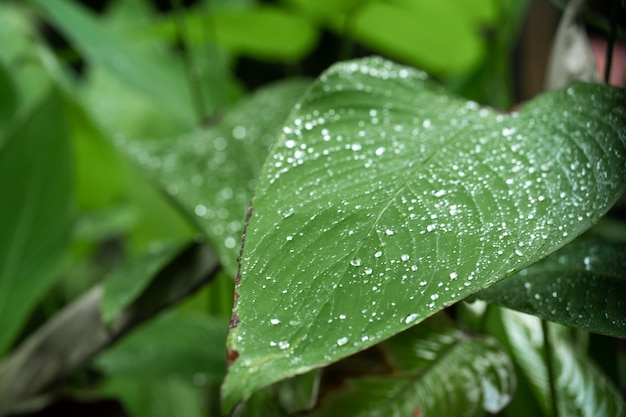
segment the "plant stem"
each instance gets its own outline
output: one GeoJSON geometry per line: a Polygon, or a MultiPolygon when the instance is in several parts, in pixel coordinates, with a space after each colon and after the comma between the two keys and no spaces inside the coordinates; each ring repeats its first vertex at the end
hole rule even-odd
{"type": "Polygon", "coordinates": [[[202,125],[207,113],[202,94],[202,87],[200,78],[195,71],[189,46],[185,20],[183,13],[183,8],[181,0],[169,0],[174,13],[174,18],[177,34],[181,43],[182,57],[186,72],[189,88],[199,125],[202,125]]]}
{"type": "Polygon", "coordinates": [[[610,19],[611,23],[610,30],[610,34],[607,43],[606,52],[605,67],[604,80],[606,84],[610,84],[610,75],[612,64],[613,52],[615,39],[617,35],[617,13],[618,13],[616,0],[611,0],[611,6],[610,19]]]}
{"type": "Polygon", "coordinates": [[[549,390],[551,405],[552,417],[559,417],[559,413],[556,386],[553,357],[553,347],[551,343],[548,324],[546,320],[542,319],[541,322],[544,343],[549,386],[549,390]]]}

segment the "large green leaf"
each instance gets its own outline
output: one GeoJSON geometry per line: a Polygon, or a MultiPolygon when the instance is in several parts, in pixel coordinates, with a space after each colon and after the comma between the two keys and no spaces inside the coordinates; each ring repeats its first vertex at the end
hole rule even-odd
{"type": "Polygon", "coordinates": [[[234,276],[246,209],[252,197],[256,179],[271,145],[278,134],[278,130],[296,101],[309,83],[301,80],[293,80],[274,85],[257,92],[228,113],[217,127],[203,131],[198,131],[172,141],[132,142],[121,143],[120,146],[176,200],[195,221],[208,237],[227,271],[234,276]]]}
{"type": "Polygon", "coordinates": [[[515,389],[515,377],[512,364],[507,354],[492,337],[470,336],[454,328],[449,321],[442,317],[435,317],[384,342],[381,347],[390,363],[396,370],[393,375],[369,376],[349,380],[335,391],[322,398],[320,407],[310,415],[318,417],[342,415],[354,417],[361,416],[421,416],[425,417],[434,416],[460,417],[483,416],[485,412],[496,413],[508,403],[515,389]]]}
{"type": "Polygon", "coordinates": [[[253,201],[254,210],[247,229],[229,348],[240,356],[231,366],[224,386],[225,406],[230,407],[264,385],[326,364],[392,336],[444,308],[520,270],[561,247],[594,223],[618,197],[626,177],[626,91],[606,86],[581,84],[540,96],[510,116],[449,96],[423,73],[376,58],[339,63],[322,75],[292,112],[275,147],[267,159],[253,201]]]}
{"type": "MultiPolygon", "coordinates": [[[[596,366],[582,348],[573,344],[567,329],[557,325],[548,325],[553,353],[551,357],[555,380],[554,385],[560,415],[566,416],[595,417],[616,417],[623,416],[626,409],[623,398],[609,380],[596,366]]],[[[534,388],[535,394],[545,413],[550,416],[550,394],[544,337],[540,319],[536,317],[505,309],[498,309],[499,317],[503,325],[506,341],[510,348],[512,356],[534,388]]]]}
{"type": "Polygon", "coordinates": [[[478,298],[549,320],[590,331],[626,338],[626,301],[624,297],[626,293],[626,245],[593,240],[583,240],[566,246],[542,261],[499,283],[479,293],[478,298]]]}
{"type": "Polygon", "coordinates": [[[2,200],[0,207],[0,319],[3,328],[0,334],[0,355],[5,351],[36,303],[52,283],[59,263],[63,256],[68,243],[71,217],[72,183],[72,161],[69,142],[64,121],[63,104],[58,94],[52,93],[6,136],[6,141],[0,149],[0,193],[2,200]]]}

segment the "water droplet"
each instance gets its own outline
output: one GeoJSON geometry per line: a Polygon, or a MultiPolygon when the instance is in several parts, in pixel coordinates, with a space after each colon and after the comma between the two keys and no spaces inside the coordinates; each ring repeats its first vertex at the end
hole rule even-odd
{"type": "Polygon", "coordinates": [[[366,275],[371,275],[372,273],[372,269],[370,268],[366,268],[364,272],[365,272],[366,275]]]}
{"type": "Polygon", "coordinates": [[[449,275],[451,280],[455,280],[458,276],[459,275],[455,272],[451,272],[453,273],[449,273],[451,274],[449,275]]]}
{"type": "Polygon", "coordinates": [[[289,348],[290,347],[290,343],[287,341],[281,341],[278,343],[278,347],[282,350],[285,350],[289,348]]]}
{"type": "Polygon", "coordinates": [[[382,255],[382,251],[378,251],[373,255],[377,258],[381,257],[382,255]]]}
{"type": "Polygon", "coordinates": [[[401,256],[401,260],[403,261],[407,261],[411,258],[410,257],[408,254],[404,254],[401,256]]]}
{"type": "Polygon", "coordinates": [[[284,219],[291,217],[294,213],[296,211],[292,207],[284,211],[283,216],[284,219]]]}
{"type": "Polygon", "coordinates": [[[506,127],[502,129],[502,135],[505,136],[509,136],[515,133],[516,132],[516,128],[515,127],[507,128],[506,127]]]}
{"type": "Polygon", "coordinates": [[[378,156],[382,155],[385,151],[385,148],[384,147],[380,147],[376,149],[375,154],[378,156]]]}
{"type": "Polygon", "coordinates": [[[338,339],[336,343],[337,343],[338,346],[342,346],[348,343],[348,338],[346,337],[342,337],[338,339]]]}
{"type": "Polygon", "coordinates": [[[276,325],[280,324],[281,321],[280,320],[276,318],[272,318],[271,320],[270,318],[270,322],[272,325],[276,325]]]}
{"type": "Polygon", "coordinates": [[[390,236],[394,234],[394,231],[390,229],[387,229],[385,232],[386,234],[390,236]]]}
{"type": "Polygon", "coordinates": [[[414,313],[410,314],[404,319],[404,321],[407,324],[409,324],[415,321],[419,316],[418,314],[414,313]]]}
{"type": "Polygon", "coordinates": [[[432,294],[430,297],[431,301],[432,299],[433,301],[438,299],[439,297],[439,295],[437,294],[432,294]]]}
{"type": "Polygon", "coordinates": [[[358,258],[350,260],[350,265],[355,266],[359,266],[363,263],[362,262],[360,258],[358,258]]]}

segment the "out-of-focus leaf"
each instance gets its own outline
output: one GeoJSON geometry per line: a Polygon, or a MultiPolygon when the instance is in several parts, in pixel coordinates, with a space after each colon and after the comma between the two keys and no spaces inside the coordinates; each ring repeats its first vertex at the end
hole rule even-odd
{"type": "Polygon", "coordinates": [[[321,378],[321,370],[317,369],[310,372],[292,377],[257,392],[248,400],[239,404],[231,414],[232,417],[244,417],[267,416],[285,417],[297,414],[299,417],[302,413],[314,408],[318,400],[320,382],[321,378]]]}
{"type": "Polygon", "coordinates": [[[97,367],[108,375],[150,379],[176,379],[191,384],[202,386],[219,382],[223,378],[226,362],[224,343],[228,327],[228,319],[218,319],[198,313],[186,312],[171,312],[155,319],[139,328],[99,356],[96,361],[97,367]]]}
{"type": "MultiPolygon", "coordinates": [[[[280,7],[266,5],[252,8],[219,8],[211,13],[206,9],[200,9],[187,13],[184,17],[189,36],[189,40],[195,43],[206,42],[208,38],[236,53],[249,55],[261,58],[289,61],[298,60],[311,50],[317,38],[317,32],[309,21],[280,7]]],[[[149,28],[148,33],[159,33],[173,39],[177,36],[176,26],[173,19],[161,22],[149,28]]]]}
{"type": "Polygon", "coordinates": [[[15,114],[18,104],[18,100],[16,88],[11,77],[11,76],[6,67],[0,59],[0,134],[3,132],[9,122],[15,114]]]}
{"type": "Polygon", "coordinates": [[[110,324],[117,317],[120,312],[134,301],[149,284],[152,278],[181,251],[181,244],[163,244],[159,243],[153,245],[143,254],[136,259],[132,259],[115,269],[104,281],[104,294],[102,300],[101,309],[104,323],[110,324]]]}
{"type": "Polygon", "coordinates": [[[127,43],[108,30],[93,16],[79,6],[67,0],[34,0],[46,13],[47,17],[62,31],[85,56],[90,63],[101,66],[116,76],[129,87],[141,92],[174,115],[188,126],[192,126],[194,122],[194,114],[189,87],[185,82],[184,71],[174,65],[178,61],[170,60],[170,66],[163,65],[159,62],[151,61],[147,55],[138,53],[127,43]]]}
{"type": "Polygon", "coordinates": [[[281,379],[325,365],[377,343],[416,324],[436,312],[503,279],[559,249],[588,228],[611,207],[626,185],[626,91],[603,85],[579,84],[538,97],[510,116],[453,97],[428,80],[426,74],[376,58],[339,63],[323,74],[294,108],[264,166],[253,200],[254,210],[247,229],[234,315],[236,325],[229,334],[229,347],[240,355],[231,365],[224,387],[225,403],[228,408],[257,389],[281,379]]]}
{"type": "Polygon", "coordinates": [[[601,333],[626,339],[626,245],[595,240],[584,240],[568,245],[550,256],[515,275],[479,293],[477,298],[552,321],[594,332],[601,333]]]}
{"type": "Polygon", "coordinates": [[[6,140],[0,147],[0,193],[2,200],[0,207],[0,320],[2,327],[0,334],[0,356],[6,350],[35,304],[50,286],[56,276],[56,270],[65,252],[68,242],[71,218],[72,184],[72,160],[63,111],[63,102],[57,93],[51,93],[29,116],[16,125],[12,131],[7,133],[6,140]]]}
{"type": "Polygon", "coordinates": [[[203,390],[191,384],[177,380],[134,377],[114,377],[106,380],[100,390],[103,395],[117,398],[123,405],[128,414],[133,417],[169,417],[173,416],[196,417],[206,417],[205,404],[203,396],[203,390]]]}
{"type": "Polygon", "coordinates": [[[278,129],[309,82],[294,79],[266,88],[248,98],[225,116],[219,126],[203,131],[199,131],[172,141],[134,142],[122,142],[120,146],[177,201],[196,222],[209,239],[224,266],[231,275],[235,275],[237,268],[236,264],[247,207],[251,199],[257,178],[266,155],[278,134],[278,129]]]}
{"type": "Polygon", "coordinates": [[[0,61],[4,66],[6,71],[11,74],[16,96],[16,106],[13,110],[15,115],[25,115],[41,102],[51,87],[50,77],[41,61],[41,46],[36,42],[37,37],[31,21],[32,17],[29,8],[19,2],[0,2],[0,61]]]}
{"type": "Polygon", "coordinates": [[[458,1],[419,2],[406,0],[384,1],[373,1],[351,0],[343,1],[321,0],[289,0],[317,20],[324,22],[341,35],[347,35],[367,46],[394,58],[438,74],[458,74],[475,67],[484,53],[484,38],[480,30],[496,17],[494,3],[481,0],[469,1],[460,6],[458,1]]]}
{"type": "Polygon", "coordinates": [[[417,416],[483,416],[485,412],[496,413],[508,403],[515,389],[515,377],[512,364],[504,350],[491,337],[473,337],[453,328],[449,322],[441,317],[436,317],[384,342],[381,347],[386,353],[390,362],[397,369],[398,375],[367,377],[350,380],[335,391],[324,397],[318,410],[310,414],[317,417],[343,415],[376,417],[417,416]]]}
{"type": "Polygon", "coordinates": [[[88,115],[84,107],[74,100],[69,100],[67,113],[68,125],[71,132],[75,161],[75,179],[76,203],[81,210],[92,210],[116,203],[123,199],[126,192],[126,178],[127,170],[113,145],[88,115]]]}
{"type": "MultiPolygon", "coordinates": [[[[607,378],[595,365],[588,355],[578,347],[574,346],[567,329],[556,325],[548,325],[553,352],[552,359],[555,375],[555,387],[560,415],[567,416],[594,417],[619,417],[624,415],[626,407],[620,394],[607,378]]],[[[497,309],[514,362],[518,364],[533,387],[535,394],[545,413],[550,416],[550,394],[543,333],[540,318],[505,309],[497,309]]]]}

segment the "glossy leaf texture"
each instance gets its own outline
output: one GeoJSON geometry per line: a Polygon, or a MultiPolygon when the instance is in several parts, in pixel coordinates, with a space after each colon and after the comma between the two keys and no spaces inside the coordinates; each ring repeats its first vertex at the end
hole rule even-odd
{"type": "Polygon", "coordinates": [[[446,318],[435,317],[384,342],[380,347],[395,371],[391,375],[369,376],[351,379],[323,398],[319,408],[309,415],[317,417],[341,415],[350,416],[386,417],[405,416],[442,416],[457,417],[483,416],[486,412],[496,413],[509,403],[516,384],[513,366],[506,352],[494,339],[488,336],[471,336],[455,329],[446,318]]]}
{"type": "Polygon", "coordinates": [[[56,93],[51,93],[35,108],[30,115],[14,125],[12,130],[6,134],[4,142],[0,144],[0,193],[2,200],[0,207],[0,320],[2,327],[0,334],[0,355],[4,353],[35,305],[49,288],[56,276],[57,269],[68,245],[71,222],[72,184],[72,160],[70,145],[64,120],[62,98],[56,93]]]}
{"type": "MultiPolygon", "coordinates": [[[[560,415],[569,416],[592,417],[592,416],[613,417],[623,416],[626,411],[626,406],[619,392],[584,351],[581,346],[575,346],[567,328],[557,325],[548,325],[553,352],[552,358],[555,377],[555,388],[560,415]]],[[[550,416],[550,391],[548,383],[548,366],[545,360],[545,343],[541,323],[539,318],[507,309],[499,309],[499,317],[503,326],[506,342],[510,347],[512,358],[519,366],[533,388],[534,393],[546,414],[550,416]]]]}
{"type": "Polygon", "coordinates": [[[175,140],[123,142],[118,145],[175,200],[205,233],[227,271],[234,277],[237,269],[236,264],[247,207],[251,201],[258,176],[265,158],[282,124],[293,106],[309,83],[302,80],[293,80],[267,87],[252,95],[226,114],[219,125],[210,129],[193,133],[175,140]]]}
{"type": "Polygon", "coordinates": [[[227,409],[259,388],[286,377],[322,366],[379,342],[415,324],[438,311],[530,265],[574,239],[606,212],[623,189],[626,176],[626,92],[608,86],[579,84],[537,97],[511,116],[453,97],[428,79],[424,73],[377,58],[338,63],[322,75],[295,107],[263,169],[253,202],[254,210],[247,229],[229,348],[240,356],[231,366],[223,390],[227,409]]]}
{"type": "Polygon", "coordinates": [[[477,298],[549,320],[573,327],[626,339],[626,277],[623,273],[626,269],[626,245],[597,240],[575,241],[550,256],[515,275],[477,294],[477,298]]]}

